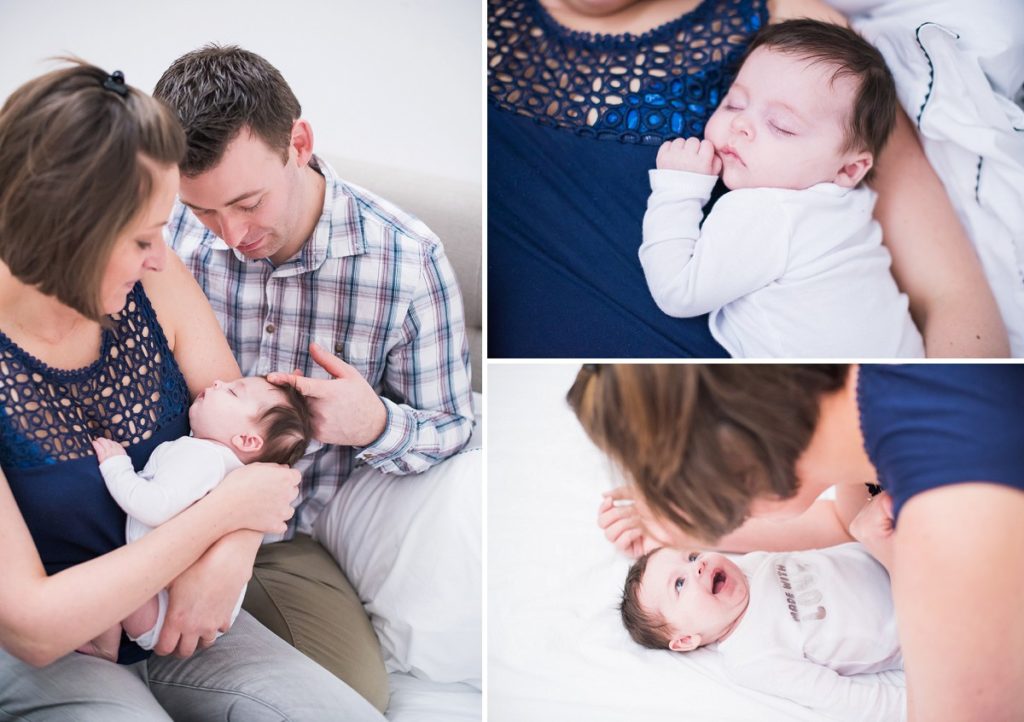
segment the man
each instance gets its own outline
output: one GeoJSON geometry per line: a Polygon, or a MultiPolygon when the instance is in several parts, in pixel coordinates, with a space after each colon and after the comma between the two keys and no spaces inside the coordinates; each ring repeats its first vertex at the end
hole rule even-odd
{"type": "Polygon", "coordinates": [[[350,684],[382,710],[387,706],[387,682],[378,641],[355,593],[330,554],[309,536],[315,519],[359,461],[391,474],[418,473],[454,454],[467,442],[473,427],[472,394],[461,295],[440,242],[421,222],[361,189],[346,185],[313,151],[313,133],[294,95],[278,71],[260,56],[236,47],[207,46],[177,59],[158,81],[154,94],[177,112],[189,140],[178,201],[167,228],[171,245],[187,263],[209,299],[245,376],[279,372],[311,400],[317,443],[297,466],[304,472],[299,502],[285,540],[260,547],[244,607],[263,623],[350,684]]]}

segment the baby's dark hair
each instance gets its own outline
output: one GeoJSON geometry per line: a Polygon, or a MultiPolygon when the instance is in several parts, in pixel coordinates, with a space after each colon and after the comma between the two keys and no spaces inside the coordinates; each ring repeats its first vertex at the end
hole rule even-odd
{"type": "Polygon", "coordinates": [[[285,402],[268,408],[260,417],[258,423],[263,427],[264,445],[256,461],[294,465],[304,454],[313,436],[312,419],[312,411],[308,401],[299,391],[289,384],[273,384],[285,396],[285,402]]]}
{"type": "Polygon", "coordinates": [[[639,592],[649,559],[662,548],[658,548],[646,553],[634,562],[627,574],[622,597],[622,601],[619,608],[624,625],[633,640],[647,648],[663,650],[669,648],[671,640],[671,630],[666,620],[660,615],[644,608],[639,601],[639,592]]]}
{"type": "MultiPolygon", "coordinates": [[[[894,79],[880,52],[853,30],[836,24],[807,19],[797,19],[766,26],[753,37],[743,58],[742,63],[760,46],[809,60],[836,66],[832,79],[847,76],[855,78],[859,83],[852,110],[847,122],[845,150],[868,150],[876,160],[895,128],[898,103],[894,79]]],[[[865,176],[865,180],[871,180],[873,169],[865,176]]]]}

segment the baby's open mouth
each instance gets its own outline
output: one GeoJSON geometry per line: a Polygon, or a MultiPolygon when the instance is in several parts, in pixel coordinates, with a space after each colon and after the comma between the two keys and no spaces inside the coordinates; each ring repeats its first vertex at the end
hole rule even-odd
{"type": "Polygon", "coordinates": [[[712,595],[717,594],[720,592],[726,581],[726,574],[720,570],[716,570],[713,577],[712,590],[712,595]]]}

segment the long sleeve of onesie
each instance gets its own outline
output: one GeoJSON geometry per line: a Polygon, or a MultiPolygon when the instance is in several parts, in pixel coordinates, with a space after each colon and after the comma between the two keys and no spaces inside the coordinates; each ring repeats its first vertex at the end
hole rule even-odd
{"type": "Polygon", "coordinates": [[[883,683],[876,674],[844,676],[822,665],[806,660],[769,654],[746,663],[730,672],[735,680],[747,687],[787,698],[825,715],[826,719],[842,722],[863,722],[868,719],[883,722],[901,722],[906,719],[906,687],[883,683]]]}
{"type": "Polygon", "coordinates": [[[155,450],[142,473],[136,474],[129,456],[121,455],[107,459],[100,466],[100,470],[112,497],[126,513],[150,527],[155,527],[179,513],[210,491],[221,481],[226,472],[223,454],[208,442],[187,437],[162,444],[155,450]]]}
{"type": "Polygon", "coordinates": [[[650,181],[652,189],[643,223],[643,240],[639,254],[650,292],[661,310],[674,317],[688,317],[710,312],[766,285],[782,275],[786,267],[789,239],[789,224],[769,189],[748,189],[733,191],[723,196],[701,226],[702,210],[717,180],[716,176],[670,170],[650,170],[650,181]]]}

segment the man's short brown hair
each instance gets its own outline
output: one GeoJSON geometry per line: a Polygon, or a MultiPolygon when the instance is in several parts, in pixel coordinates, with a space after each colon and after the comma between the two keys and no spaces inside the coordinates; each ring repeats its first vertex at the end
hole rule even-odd
{"type": "Polygon", "coordinates": [[[263,427],[264,445],[257,461],[277,463],[293,466],[303,456],[313,436],[311,407],[305,396],[291,385],[285,384],[274,384],[285,396],[284,403],[275,405],[264,411],[258,422],[263,427]]]}
{"type": "Polygon", "coordinates": [[[695,364],[586,364],[579,373],[566,398],[588,435],[638,488],[651,510],[660,518],[699,540],[713,542],[742,525],[755,498],[788,499],[797,493],[796,462],[808,446],[817,424],[822,395],[842,389],[849,369],[841,365],[695,364]]]}
{"type": "Polygon", "coordinates": [[[628,571],[619,609],[623,623],[633,640],[645,647],[653,649],[668,649],[671,641],[671,630],[666,620],[660,615],[644,608],[639,601],[639,594],[646,568],[651,557],[663,548],[657,548],[638,558],[628,571]]]}
{"type": "Polygon", "coordinates": [[[246,127],[287,161],[292,128],[301,115],[301,107],[290,87],[278,70],[261,56],[236,46],[210,44],[179,57],[163,74],[154,88],[154,96],[166,103],[175,111],[185,131],[187,142],[187,154],[180,167],[184,176],[195,177],[215,167],[220,161],[229,143],[246,127]]]}
{"type": "MultiPolygon", "coordinates": [[[[880,52],[853,30],[839,25],[810,19],[795,19],[765,26],[753,37],[741,62],[745,62],[757,48],[763,47],[818,63],[823,63],[835,67],[832,79],[846,76],[854,78],[858,85],[850,114],[847,120],[845,151],[868,150],[876,161],[895,127],[897,111],[899,107],[894,79],[880,52]]],[[[869,181],[873,176],[873,168],[864,178],[869,181]]]]}
{"type": "Polygon", "coordinates": [[[153,165],[177,166],[184,154],[184,136],[172,113],[162,104],[131,86],[123,86],[124,94],[104,87],[108,72],[79,60],[67,58],[74,65],[55,70],[26,83],[13,92],[0,110],[0,257],[16,278],[93,320],[102,321],[104,314],[100,297],[101,283],[118,235],[147,208],[154,186],[153,165]]]}

